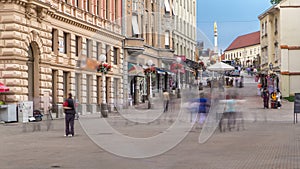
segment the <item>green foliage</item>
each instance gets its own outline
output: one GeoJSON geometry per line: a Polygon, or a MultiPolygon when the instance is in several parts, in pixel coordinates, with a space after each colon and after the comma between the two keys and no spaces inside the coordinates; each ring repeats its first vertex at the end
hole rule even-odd
{"type": "Polygon", "coordinates": [[[290,102],[294,102],[294,96],[290,96],[288,97],[284,97],[284,99],[289,101],[290,102]]]}
{"type": "Polygon", "coordinates": [[[270,0],[271,4],[272,4],[274,5],[279,3],[283,0],[270,0]]]}

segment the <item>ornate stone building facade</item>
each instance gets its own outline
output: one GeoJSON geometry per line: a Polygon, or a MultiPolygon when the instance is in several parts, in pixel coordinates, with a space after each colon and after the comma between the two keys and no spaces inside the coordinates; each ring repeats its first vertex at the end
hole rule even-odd
{"type": "Polygon", "coordinates": [[[97,106],[105,99],[111,109],[118,102],[122,105],[123,95],[123,54],[122,41],[124,37],[121,32],[122,0],[93,0],[89,1],[81,0],[20,0],[15,1],[3,0],[0,4],[0,81],[10,87],[11,92],[1,97],[7,102],[15,103],[21,101],[25,101],[29,100],[34,102],[34,109],[40,109],[44,107],[43,97],[45,93],[49,93],[51,97],[50,102],[55,105],[59,106],[67,96],[70,91],[79,102],[79,112],[83,113],[88,112],[92,113],[97,112],[97,106]],[[95,67],[99,62],[99,57],[101,53],[107,56],[107,62],[113,66],[106,76],[104,84],[107,86],[102,86],[102,73],[97,72],[95,67]],[[106,94],[102,95],[104,89],[106,94]]]}
{"type": "MultiPolygon", "coordinates": [[[[125,12],[124,16],[125,32],[124,55],[126,60],[126,64],[132,64],[136,66],[147,67],[152,66],[166,70],[170,69],[169,65],[164,65],[163,60],[173,60],[174,52],[172,33],[174,29],[173,11],[172,13],[169,0],[127,0],[124,8],[125,12]],[[149,60],[151,60],[154,65],[148,65],[149,60]]],[[[142,95],[149,95],[149,78],[143,76],[139,76],[135,74],[130,74],[130,69],[128,76],[125,75],[124,81],[128,81],[128,85],[124,86],[128,98],[132,98],[137,105],[142,99],[142,95]]],[[[170,74],[166,73],[166,71],[157,71],[156,76],[152,78],[152,89],[153,93],[158,93],[162,91],[162,89],[169,88],[169,84],[170,74]]]]}

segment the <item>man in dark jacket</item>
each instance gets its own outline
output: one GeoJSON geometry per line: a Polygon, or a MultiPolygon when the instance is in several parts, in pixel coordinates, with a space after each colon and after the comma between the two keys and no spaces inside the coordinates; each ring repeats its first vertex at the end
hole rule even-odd
{"type": "Polygon", "coordinates": [[[65,121],[65,136],[69,136],[70,137],[74,136],[74,126],[75,112],[76,114],[75,110],[74,101],[72,97],[72,94],[70,93],[69,92],[68,97],[65,101],[67,105],[67,107],[64,102],[65,121]]]}

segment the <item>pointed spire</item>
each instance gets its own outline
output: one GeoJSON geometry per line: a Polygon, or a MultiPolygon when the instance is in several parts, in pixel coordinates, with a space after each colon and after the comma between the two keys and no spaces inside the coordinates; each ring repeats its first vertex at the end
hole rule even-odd
{"type": "Polygon", "coordinates": [[[217,24],[218,23],[214,22],[214,32],[217,33],[217,24]]]}

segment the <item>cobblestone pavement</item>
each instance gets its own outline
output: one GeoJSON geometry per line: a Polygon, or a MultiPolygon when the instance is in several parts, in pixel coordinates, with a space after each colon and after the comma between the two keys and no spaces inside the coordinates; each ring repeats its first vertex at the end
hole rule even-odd
{"type": "MultiPolygon", "coordinates": [[[[293,103],[284,101],[282,109],[262,109],[262,101],[260,97],[256,96],[256,87],[255,83],[247,83],[245,88],[237,89],[243,95],[246,102],[243,106],[243,113],[245,121],[245,130],[235,130],[223,132],[216,130],[212,137],[204,144],[199,144],[198,139],[201,129],[196,128],[188,132],[187,137],[175,147],[169,151],[155,157],[142,159],[133,159],[120,157],[109,153],[98,147],[85,133],[77,120],[75,126],[76,132],[75,137],[69,138],[63,137],[64,133],[64,119],[57,119],[49,122],[43,121],[40,123],[32,123],[25,125],[17,123],[0,124],[0,131],[1,136],[0,143],[0,169],[49,169],[53,168],[74,169],[183,169],[295,169],[300,168],[300,124],[293,124],[293,103]]],[[[135,137],[147,137],[155,135],[162,132],[172,124],[171,117],[150,123],[140,124],[124,120],[121,116],[115,115],[105,119],[100,119],[99,113],[80,117],[84,120],[93,120],[98,119],[99,124],[106,121],[117,130],[124,135],[135,137]]],[[[102,133],[104,137],[110,138],[113,133],[102,133]]],[[[250,78],[246,77],[249,82],[251,82],[250,78]]]]}

